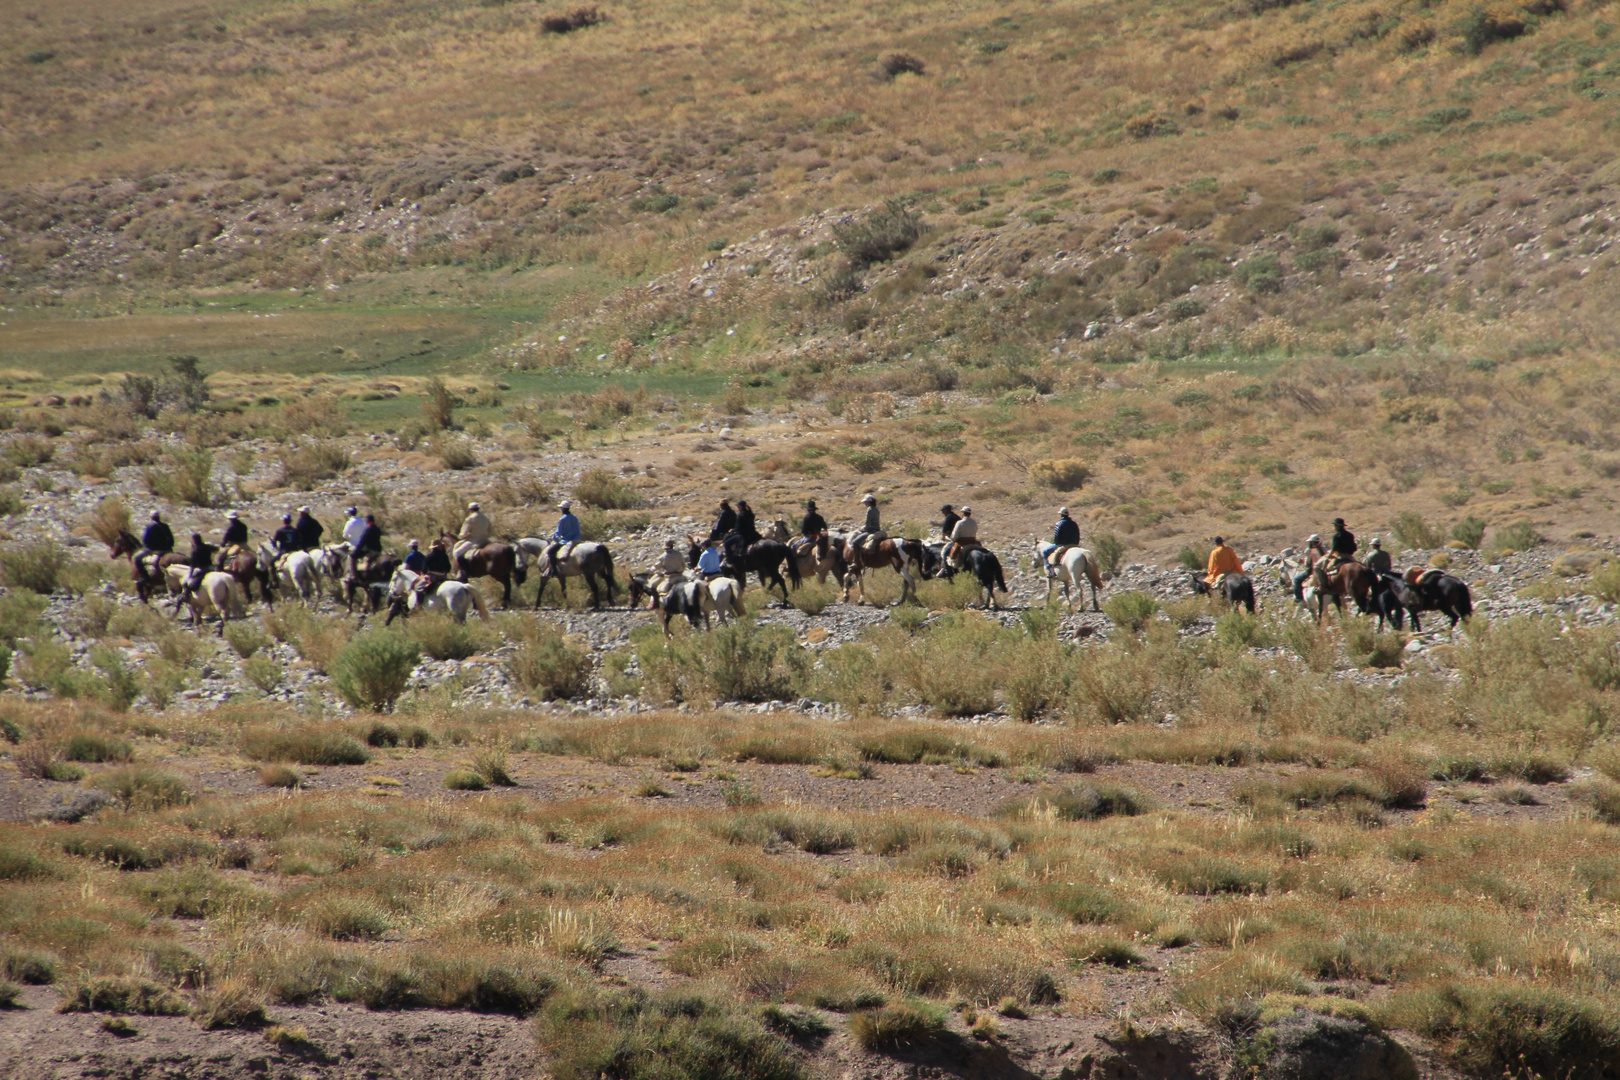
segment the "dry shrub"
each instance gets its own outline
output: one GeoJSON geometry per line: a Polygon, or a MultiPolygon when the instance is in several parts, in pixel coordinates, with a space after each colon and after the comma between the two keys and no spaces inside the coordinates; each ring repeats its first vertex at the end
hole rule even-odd
{"type": "Polygon", "coordinates": [[[1089,466],[1078,459],[1067,458],[1065,459],[1043,459],[1032,464],[1029,470],[1030,482],[1064,492],[1078,490],[1090,476],[1089,466]]]}
{"type": "Polygon", "coordinates": [[[606,20],[595,6],[577,8],[568,13],[543,16],[541,20],[541,32],[545,34],[565,34],[598,25],[606,20]]]}
{"type": "Polygon", "coordinates": [[[642,495],[635,487],[621,480],[606,468],[594,467],[585,471],[574,485],[572,491],[573,497],[592,506],[607,510],[630,510],[640,508],[644,502],[642,495]]]}
{"type": "Polygon", "coordinates": [[[504,663],[509,678],[526,692],[538,694],[542,700],[571,699],[582,696],[589,691],[592,666],[589,652],[568,640],[560,631],[546,625],[532,624],[533,628],[504,663]]]}
{"type": "Polygon", "coordinates": [[[289,434],[337,437],[346,434],[349,429],[349,421],[336,396],[329,394],[320,394],[312,396],[296,398],[283,404],[280,411],[280,424],[289,434]]]}
{"type": "Polygon", "coordinates": [[[903,52],[893,52],[884,56],[878,65],[877,76],[881,81],[889,81],[903,74],[925,75],[925,64],[919,57],[903,52]]]}
{"type": "Polygon", "coordinates": [[[99,541],[110,546],[117,540],[120,534],[131,529],[131,511],[120,495],[113,495],[99,501],[89,516],[88,525],[93,536],[99,541]]]}
{"type": "Polygon", "coordinates": [[[338,477],[352,466],[352,458],[348,451],[339,446],[326,443],[314,443],[283,454],[280,460],[280,482],[282,486],[303,490],[311,490],[321,481],[338,477]]]}

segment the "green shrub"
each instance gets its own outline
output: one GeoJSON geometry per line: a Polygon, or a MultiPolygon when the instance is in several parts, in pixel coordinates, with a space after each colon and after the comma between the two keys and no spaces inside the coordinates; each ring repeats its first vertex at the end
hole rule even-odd
{"type": "Polygon", "coordinates": [[[390,630],[373,630],[355,637],[336,654],[329,668],[334,690],[352,707],[382,711],[391,708],[404,689],[420,657],[420,649],[416,643],[404,635],[390,630]]]}
{"type": "Polygon", "coordinates": [[[1251,614],[1242,608],[1234,608],[1216,620],[1215,627],[1217,638],[1224,644],[1240,649],[1259,648],[1270,648],[1275,644],[1271,626],[1259,615],[1251,614]]]}
{"type": "Polygon", "coordinates": [[[1620,561],[1608,560],[1593,571],[1590,578],[1590,584],[1593,594],[1603,601],[1610,603],[1620,603],[1620,561]]]}
{"type": "Polygon", "coordinates": [[[343,765],[362,764],[370,760],[371,754],[357,741],[332,725],[308,725],[303,727],[283,729],[262,727],[246,729],[241,736],[241,746],[243,754],[253,760],[275,762],[290,762],[307,765],[343,765]]]}
{"type": "Polygon", "coordinates": [[[582,696],[589,691],[592,668],[590,653],[583,648],[570,642],[559,632],[553,629],[544,629],[519,645],[505,661],[505,669],[509,678],[526,692],[539,694],[542,700],[571,699],[582,696]]]}
{"type": "Polygon", "coordinates": [[[458,622],[445,612],[425,612],[415,615],[405,623],[404,632],[417,646],[421,652],[437,660],[464,660],[472,656],[491,651],[501,643],[501,637],[495,629],[482,622],[458,622]]]}
{"type": "Polygon", "coordinates": [[[298,772],[284,765],[269,765],[260,769],[258,773],[258,779],[261,785],[268,787],[286,789],[294,789],[302,786],[303,778],[298,772]]]}
{"type": "Polygon", "coordinates": [[[281,485],[299,490],[311,490],[321,481],[338,477],[351,468],[352,458],[348,451],[335,443],[315,442],[282,455],[280,462],[281,485]]]}
{"type": "Polygon", "coordinates": [[[875,210],[862,219],[833,226],[834,243],[856,269],[887,260],[912,246],[923,233],[922,221],[898,199],[889,199],[882,208],[875,210]]]}
{"type": "Polygon", "coordinates": [[[98,733],[80,732],[71,735],[63,746],[61,753],[63,759],[69,761],[92,763],[127,762],[133,757],[132,748],[126,742],[98,733]]]}
{"type": "Polygon", "coordinates": [[[1254,256],[1234,266],[1231,274],[1232,280],[1254,293],[1274,293],[1281,290],[1283,275],[1279,259],[1274,255],[1267,254],[1254,256]]]}
{"type": "Polygon", "coordinates": [[[24,544],[0,550],[0,583],[12,588],[28,589],[37,594],[46,595],[53,593],[61,583],[63,571],[69,560],[68,551],[52,539],[24,544]]]}
{"type": "Polygon", "coordinates": [[[149,491],[159,498],[173,502],[181,502],[198,507],[212,507],[223,505],[229,497],[223,486],[215,484],[212,479],[214,464],[213,454],[207,448],[172,450],[168,456],[168,469],[147,468],[146,481],[149,491]]]}
{"type": "Polygon", "coordinates": [[[30,985],[48,985],[57,981],[59,960],[54,954],[39,950],[10,948],[0,954],[0,970],[7,979],[30,985]]]}
{"type": "Polygon", "coordinates": [[[1117,574],[1121,567],[1126,549],[1125,542],[1112,532],[1106,531],[1094,535],[1090,542],[1091,549],[1096,556],[1102,570],[1117,574]]]}
{"type": "Polygon", "coordinates": [[[1104,613],[1115,625],[1134,633],[1140,632],[1154,616],[1158,609],[1158,601],[1150,594],[1140,590],[1112,595],[1102,605],[1104,613]]]}
{"type": "Polygon", "coordinates": [[[642,670],[644,685],[656,695],[670,701],[786,700],[796,696],[808,673],[810,660],[790,629],[783,627],[762,627],[738,619],[707,634],[683,634],[666,642],[655,636],[645,637],[637,646],[637,657],[642,670]]]}
{"type": "Polygon", "coordinates": [[[1347,616],[1340,622],[1346,648],[1353,662],[1360,666],[1382,668],[1400,667],[1404,650],[1399,635],[1392,633],[1376,634],[1372,620],[1364,617],[1347,616]]]}
{"type": "Polygon", "coordinates": [[[1209,554],[1209,549],[1205,547],[1185,547],[1178,553],[1177,558],[1178,565],[1191,572],[1203,575],[1207,569],[1209,554]]]}
{"type": "Polygon", "coordinates": [[[832,1033],[832,1026],[819,1014],[799,1007],[773,1004],[761,1009],[761,1019],[765,1025],[792,1040],[806,1042],[822,1039],[832,1033]]]}
{"type": "Polygon", "coordinates": [[[190,802],[191,795],[182,779],[167,771],[144,766],[128,766],[103,773],[95,778],[94,786],[115,795],[127,808],[139,810],[157,810],[190,802]]]}
{"type": "Polygon", "coordinates": [[[1426,550],[1436,549],[1443,546],[1444,538],[1440,531],[1429,525],[1422,516],[1412,511],[1402,511],[1391,520],[1390,532],[1404,547],[1426,550]]]}
{"type": "Polygon", "coordinates": [[[572,488],[573,498],[598,508],[606,510],[631,510],[641,508],[644,504],[643,496],[635,487],[623,481],[605,468],[596,467],[586,470],[572,488]]]}
{"type": "Polygon", "coordinates": [[[36,635],[40,628],[40,618],[48,603],[44,596],[31,592],[16,591],[0,596],[0,642],[14,648],[20,639],[36,635]]]}
{"type": "Polygon", "coordinates": [[[268,648],[272,643],[270,638],[259,624],[240,620],[226,625],[224,636],[226,641],[239,657],[246,660],[254,656],[259,650],[268,648]]]}
{"type": "Polygon", "coordinates": [[[86,978],[64,989],[63,997],[57,1007],[60,1012],[99,1012],[117,1014],[180,1016],[187,1012],[187,1004],[182,997],[165,987],[145,979],[131,976],[100,976],[86,978]]]}
{"type": "Polygon", "coordinates": [[[1539,542],[1540,538],[1533,526],[1527,522],[1520,522],[1497,528],[1492,534],[1490,545],[1485,553],[1489,557],[1503,554],[1527,551],[1539,542]]]}
{"type": "Polygon", "coordinates": [[[105,646],[97,645],[91,649],[90,660],[102,677],[96,696],[111,708],[120,712],[126,710],[140,695],[141,685],[135,670],[130,667],[119,652],[105,646]]]}
{"type": "Polygon", "coordinates": [[[252,685],[263,693],[268,694],[274,691],[280,684],[284,676],[284,669],[282,664],[267,654],[261,653],[248,658],[242,665],[243,676],[252,685]]]}
{"type": "Polygon", "coordinates": [[[1463,1071],[1476,1076],[1554,1076],[1580,1080],[1602,1080],[1613,1075],[1614,1062],[1620,1059],[1620,1016],[1605,1002],[1552,988],[1496,981],[1434,985],[1401,993],[1379,1010],[1380,1021],[1437,1039],[1463,1071]]]}
{"type": "Polygon", "coordinates": [[[947,1034],[945,1009],[937,1005],[920,1001],[893,1002],[877,1009],[858,1012],[849,1018],[849,1030],[854,1039],[864,1048],[878,1051],[921,1048],[940,1040],[947,1034]]]}
{"type": "Polygon", "coordinates": [[[478,457],[469,440],[461,439],[439,438],[436,443],[437,453],[441,463],[445,468],[454,471],[463,471],[474,468],[479,464],[478,457]]]}
{"type": "Polygon", "coordinates": [[[1486,527],[1486,523],[1477,517],[1471,515],[1464,518],[1453,526],[1450,534],[1452,539],[1462,543],[1471,549],[1478,549],[1483,540],[1486,527]]]}
{"type": "Polygon", "coordinates": [[[1039,817],[1049,813],[1061,820],[1074,821],[1091,821],[1110,816],[1136,816],[1156,809],[1156,802],[1149,796],[1126,786],[1086,781],[1060,788],[1043,788],[1033,796],[1008,803],[1000,809],[1001,816],[1018,817],[1039,817]]]}
{"type": "Polygon", "coordinates": [[[466,769],[457,769],[449,772],[445,775],[443,783],[446,788],[452,790],[481,791],[486,789],[488,785],[484,777],[474,771],[466,769]]]}
{"type": "MultiPolygon", "coordinates": [[[[55,871],[49,862],[24,849],[0,845],[0,881],[16,881],[45,879],[55,876],[55,871]]],[[[7,972],[7,977],[17,977],[7,972]]]]}

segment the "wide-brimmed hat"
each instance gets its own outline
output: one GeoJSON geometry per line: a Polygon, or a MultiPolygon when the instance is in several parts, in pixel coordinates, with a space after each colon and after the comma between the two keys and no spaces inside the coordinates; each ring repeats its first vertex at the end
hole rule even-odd
{"type": "Polygon", "coordinates": [[[1344,518],[1335,518],[1333,521],[1334,526],[1342,528],[1346,524],[1344,518]]]}
{"type": "Polygon", "coordinates": [[[813,499],[808,499],[806,502],[806,508],[810,510],[816,509],[816,501],[813,499]]]}

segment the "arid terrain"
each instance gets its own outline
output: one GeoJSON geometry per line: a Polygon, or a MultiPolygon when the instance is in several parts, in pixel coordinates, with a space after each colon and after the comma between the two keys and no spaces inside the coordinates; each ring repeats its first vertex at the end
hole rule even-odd
{"type": "Polygon", "coordinates": [[[458,1077],[647,1080],[952,1077],[1608,1080],[1620,1076],[1620,586],[1615,133],[1620,47],[1611,6],[1597,0],[1293,0],[733,5],[645,0],[578,8],[521,0],[0,1],[0,1067],[0,1075],[54,1078],[458,1077]],[[118,540],[160,512],[183,551],[241,517],[254,549],[303,505],[339,540],[347,508],[376,517],[388,554],[458,531],[476,501],[501,542],[551,535],[563,498],[614,561],[612,597],[549,581],[530,555],[512,585],[472,578],[488,617],[351,608],[342,558],[313,592],[219,585],[230,619],[139,596],[118,540]],[[920,573],[912,603],[893,569],[870,570],[854,594],[812,572],[780,593],[748,574],[740,615],[701,629],[626,602],[630,577],[709,532],[721,498],[796,532],[808,498],[847,537],[871,493],[893,537],[937,541],[943,506],[971,506],[1006,590],[920,573]],[[1466,619],[1428,609],[1391,627],[1353,601],[1319,619],[1293,599],[1284,564],[1339,518],[1406,569],[1469,591],[1466,619]],[[1067,507],[1102,583],[1067,602],[1034,560],[1067,507]],[[1246,562],[1258,611],[1192,594],[1217,534],[1246,562]]]}

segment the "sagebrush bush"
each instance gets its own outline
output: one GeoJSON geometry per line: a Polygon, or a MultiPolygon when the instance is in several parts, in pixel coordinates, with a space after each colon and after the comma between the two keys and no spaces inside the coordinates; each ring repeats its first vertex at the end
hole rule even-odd
{"type": "Polygon", "coordinates": [[[311,491],[321,481],[337,477],[348,471],[352,465],[352,458],[348,451],[333,443],[317,442],[284,453],[280,460],[280,481],[282,486],[311,491]]]}
{"type": "Polygon", "coordinates": [[[1093,535],[1089,542],[1090,548],[1096,556],[1102,570],[1117,574],[1121,567],[1124,555],[1127,549],[1124,541],[1111,531],[1105,531],[1093,535]]]}
{"type": "Polygon", "coordinates": [[[69,560],[68,551],[53,540],[44,540],[0,549],[0,583],[13,588],[23,588],[42,595],[53,593],[62,582],[63,572],[69,560]]]}
{"type": "Polygon", "coordinates": [[[947,1031],[945,1010],[940,1005],[919,1001],[906,1001],[887,1004],[878,1009],[858,1012],[849,1018],[850,1035],[863,1047],[869,1050],[919,1049],[941,1039],[947,1031]]]}
{"type": "Polygon", "coordinates": [[[922,220],[899,199],[889,199],[884,205],[860,219],[833,226],[835,243],[856,269],[886,260],[911,247],[923,233],[922,220]]]}
{"type": "Polygon", "coordinates": [[[271,645],[271,639],[259,624],[243,621],[237,621],[226,625],[224,633],[225,640],[239,657],[245,660],[271,645]]]}
{"type": "Polygon", "coordinates": [[[637,658],[642,670],[644,686],[666,701],[784,700],[796,697],[809,669],[809,658],[788,627],[762,627],[738,619],[707,634],[683,634],[666,641],[654,636],[645,637],[637,646],[637,658]]]}
{"type": "Polygon", "coordinates": [[[1158,602],[1149,592],[1133,591],[1110,596],[1102,605],[1104,613],[1116,626],[1134,633],[1141,632],[1158,610],[1158,602]]]}
{"type": "Polygon", "coordinates": [[[415,615],[404,623],[404,633],[425,654],[437,660],[464,660],[477,654],[489,652],[502,642],[499,632],[485,623],[469,621],[458,622],[447,613],[437,612],[423,612],[415,615]]]}
{"type": "Polygon", "coordinates": [[[517,646],[504,664],[508,677],[526,692],[539,694],[543,700],[571,699],[583,696],[589,691],[592,666],[589,651],[569,641],[560,632],[543,630],[517,646]]]}
{"type": "Polygon", "coordinates": [[[364,746],[334,726],[311,724],[294,728],[251,727],[243,731],[239,741],[243,754],[251,759],[272,762],[288,762],[307,765],[339,765],[362,764],[370,760],[371,756],[364,746]]]}
{"type": "Polygon", "coordinates": [[[138,810],[157,810],[186,803],[191,800],[191,794],[181,778],[167,771],[144,766],[128,766],[100,774],[95,779],[95,786],[114,795],[128,808],[138,810]]]}
{"type": "Polygon", "coordinates": [[[1033,483],[1064,492],[1078,490],[1090,476],[1090,469],[1082,460],[1071,458],[1038,460],[1029,467],[1029,479],[1033,483]]]}
{"type": "Polygon", "coordinates": [[[629,510],[638,509],[645,503],[641,493],[633,486],[620,479],[607,469],[598,466],[586,470],[572,488],[572,498],[604,510],[629,510]]]}
{"type": "Polygon", "coordinates": [[[331,661],[330,674],[333,688],[351,707],[387,711],[404,691],[412,671],[420,659],[421,650],[417,643],[404,635],[390,630],[373,630],[361,634],[349,641],[331,661]]]}
{"type": "Polygon", "coordinates": [[[162,499],[205,508],[223,505],[228,497],[223,487],[213,481],[214,458],[212,452],[203,448],[172,450],[169,455],[167,468],[147,468],[146,482],[150,492],[162,499]]]}

